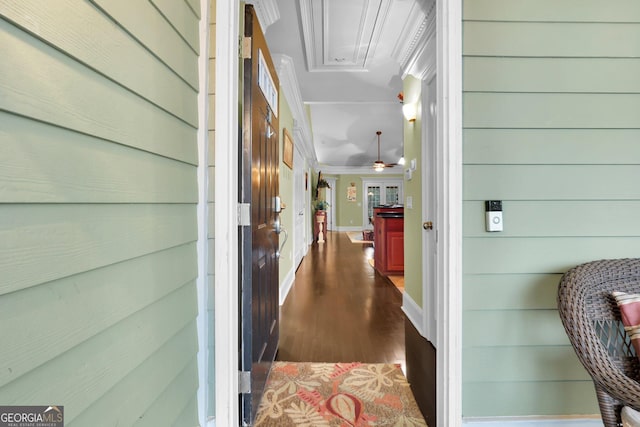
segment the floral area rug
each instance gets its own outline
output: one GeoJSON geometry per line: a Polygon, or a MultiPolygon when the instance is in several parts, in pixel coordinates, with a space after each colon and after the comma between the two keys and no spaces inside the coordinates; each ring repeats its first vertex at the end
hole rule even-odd
{"type": "Polygon", "coordinates": [[[410,427],[427,425],[416,403],[407,381],[399,367],[393,364],[331,363],[299,363],[275,362],[272,367],[255,423],[256,427],[275,426],[331,427],[406,426],[410,427]]]}

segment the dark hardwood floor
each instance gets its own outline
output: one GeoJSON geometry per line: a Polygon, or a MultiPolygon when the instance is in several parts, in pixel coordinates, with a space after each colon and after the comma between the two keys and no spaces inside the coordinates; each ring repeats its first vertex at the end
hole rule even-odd
{"type": "Polygon", "coordinates": [[[405,367],[405,316],[401,309],[402,299],[400,291],[370,266],[367,259],[373,257],[373,248],[369,245],[352,243],[345,233],[329,232],[325,243],[312,245],[297,271],[294,284],[281,309],[280,328],[280,343],[277,360],[300,362],[335,362],[398,363],[405,367]]]}

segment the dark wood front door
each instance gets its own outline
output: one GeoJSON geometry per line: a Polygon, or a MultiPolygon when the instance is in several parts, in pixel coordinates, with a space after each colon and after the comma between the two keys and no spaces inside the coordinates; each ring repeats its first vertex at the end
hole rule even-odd
{"type": "Polygon", "coordinates": [[[279,162],[278,81],[266,43],[252,6],[247,6],[245,10],[245,49],[250,46],[251,56],[244,60],[244,86],[241,154],[240,201],[250,213],[250,224],[240,227],[242,277],[241,294],[241,371],[250,372],[250,392],[242,395],[242,420],[245,425],[252,425],[269,371],[277,350],[279,333],[279,279],[278,256],[279,208],[277,200],[279,185],[279,162]]]}

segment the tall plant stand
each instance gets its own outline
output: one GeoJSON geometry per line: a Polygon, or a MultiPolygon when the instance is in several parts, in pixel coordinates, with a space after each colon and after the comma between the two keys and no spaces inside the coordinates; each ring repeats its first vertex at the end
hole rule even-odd
{"type": "Polygon", "coordinates": [[[317,239],[318,243],[324,243],[325,241],[326,232],[327,224],[327,220],[326,211],[319,210],[315,212],[315,226],[314,233],[317,239]]]}

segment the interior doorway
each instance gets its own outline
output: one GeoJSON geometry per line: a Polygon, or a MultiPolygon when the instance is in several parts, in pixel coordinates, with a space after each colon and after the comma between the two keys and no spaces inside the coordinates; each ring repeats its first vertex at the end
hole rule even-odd
{"type": "Polygon", "coordinates": [[[363,179],[363,193],[365,196],[363,206],[363,229],[373,229],[373,208],[380,205],[389,206],[399,204],[403,199],[403,180],[398,178],[382,178],[378,179],[363,179]]]}

